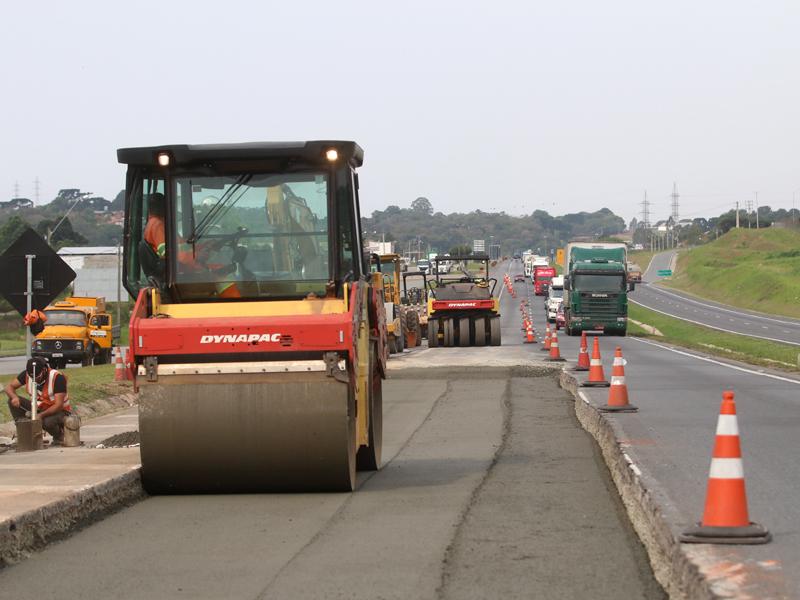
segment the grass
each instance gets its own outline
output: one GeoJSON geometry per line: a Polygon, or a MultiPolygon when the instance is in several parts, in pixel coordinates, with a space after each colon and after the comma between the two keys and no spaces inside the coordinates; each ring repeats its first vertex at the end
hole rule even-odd
{"type": "Polygon", "coordinates": [[[653,257],[657,253],[647,250],[638,250],[636,251],[629,251],[628,256],[628,260],[640,266],[642,270],[642,275],[646,271],[653,257]]]}
{"type": "MultiPolygon", "coordinates": [[[[70,404],[74,407],[81,404],[89,404],[97,400],[126,393],[132,390],[131,382],[114,382],[114,375],[115,365],[104,365],[65,370],[68,382],[68,389],[70,404]]],[[[0,404],[0,422],[5,422],[11,420],[5,396],[0,404]]],[[[3,375],[1,380],[3,388],[15,375],[3,375]]]]}
{"type": "Polygon", "coordinates": [[[741,335],[727,333],[696,325],[655,312],[632,303],[629,306],[629,318],[657,328],[664,336],[651,335],[635,324],[628,322],[628,334],[636,336],[666,342],[718,356],[757,365],[770,367],[788,371],[799,371],[798,364],[800,360],[800,347],[793,346],[741,335]]]}
{"type": "Polygon", "coordinates": [[[760,230],[748,229],[733,229],[715,241],[680,254],[675,275],[664,285],[699,296],[734,306],[773,314],[800,317],[800,231],[789,229],[769,228],[760,230]]]}

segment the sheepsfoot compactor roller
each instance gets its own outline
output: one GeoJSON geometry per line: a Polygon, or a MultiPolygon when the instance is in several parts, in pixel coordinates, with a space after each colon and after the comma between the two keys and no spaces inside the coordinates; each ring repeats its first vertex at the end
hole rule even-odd
{"type": "Polygon", "coordinates": [[[501,334],[499,300],[493,296],[497,283],[496,278],[489,278],[489,259],[487,255],[478,254],[463,256],[438,256],[434,259],[433,278],[428,281],[428,347],[447,346],[501,346],[501,334]],[[439,263],[447,261],[450,266],[449,273],[440,274],[439,263]]]}
{"type": "Polygon", "coordinates": [[[138,391],[143,486],[151,493],[246,491],[352,491],[356,469],[373,470],[380,467],[382,432],[382,379],[385,375],[387,333],[380,274],[372,275],[362,248],[356,168],[362,165],[364,151],[354,142],[320,141],[316,142],[213,145],[177,145],[117,150],[119,162],[127,164],[124,275],[125,288],[137,299],[130,323],[132,366],[138,391]]]}

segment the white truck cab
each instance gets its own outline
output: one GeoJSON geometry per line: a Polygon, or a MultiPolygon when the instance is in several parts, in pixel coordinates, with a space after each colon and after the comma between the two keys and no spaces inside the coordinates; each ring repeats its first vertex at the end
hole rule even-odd
{"type": "Polygon", "coordinates": [[[547,318],[549,322],[555,322],[559,306],[563,303],[564,285],[564,276],[557,276],[552,279],[545,302],[547,314],[547,318]]]}

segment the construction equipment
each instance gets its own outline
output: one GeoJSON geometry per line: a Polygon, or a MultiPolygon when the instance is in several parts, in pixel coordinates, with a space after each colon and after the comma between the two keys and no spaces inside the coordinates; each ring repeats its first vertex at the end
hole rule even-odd
{"type": "Polygon", "coordinates": [[[428,281],[429,294],[428,303],[428,347],[447,346],[501,346],[501,329],[499,307],[499,300],[493,296],[498,280],[489,277],[489,257],[485,254],[473,254],[461,256],[437,256],[434,260],[435,264],[446,259],[456,266],[447,274],[440,274],[435,266],[433,270],[434,278],[428,281]]]}
{"type": "Polygon", "coordinates": [[[427,338],[428,312],[428,298],[427,275],[425,271],[407,271],[402,274],[403,286],[403,293],[401,297],[402,303],[406,306],[407,310],[415,313],[417,317],[412,317],[419,325],[419,331],[416,342],[417,346],[421,344],[421,339],[427,338]],[[408,279],[419,277],[422,281],[422,287],[417,286],[408,287],[408,279]]]}
{"type": "Polygon", "coordinates": [[[43,330],[37,334],[32,347],[32,356],[44,357],[52,367],[57,369],[64,368],[67,363],[79,363],[83,366],[94,364],[107,364],[111,362],[112,334],[112,317],[106,310],[105,299],[101,297],[69,297],[64,300],[55,302],[46,307],[44,311],[46,317],[43,330]]]}
{"type": "Polygon", "coordinates": [[[401,287],[401,257],[397,254],[384,254],[379,256],[381,273],[383,280],[385,307],[387,320],[389,353],[402,352],[404,348],[415,347],[421,343],[421,335],[419,315],[416,311],[410,309],[402,302],[401,287]]]}
{"type": "Polygon", "coordinates": [[[370,274],[369,257],[362,253],[357,169],[363,162],[363,150],[354,142],[341,141],[160,146],[117,150],[118,160],[127,165],[124,276],[125,287],[136,300],[130,323],[130,358],[135,388],[140,391],[139,416],[143,486],[150,493],[242,491],[348,491],[354,488],[356,469],[373,470],[380,468],[382,437],[382,380],[386,374],[387,332],[380,273],[370,274]],[[166,252],[162,259],[144,234],[146,222],[163,218],[166,252]]]}

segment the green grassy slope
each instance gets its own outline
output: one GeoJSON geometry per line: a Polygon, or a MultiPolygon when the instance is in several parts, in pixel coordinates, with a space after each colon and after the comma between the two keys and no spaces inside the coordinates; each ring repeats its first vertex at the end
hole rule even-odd
{"type": "Polygon", "coordinates": [[[669,281],[664,281],[665,285],[703,297],[743,308],[800,318],[800,233],[797,229],[734,229],[714,242],[680,254],[675,276],[669,281]]]}

